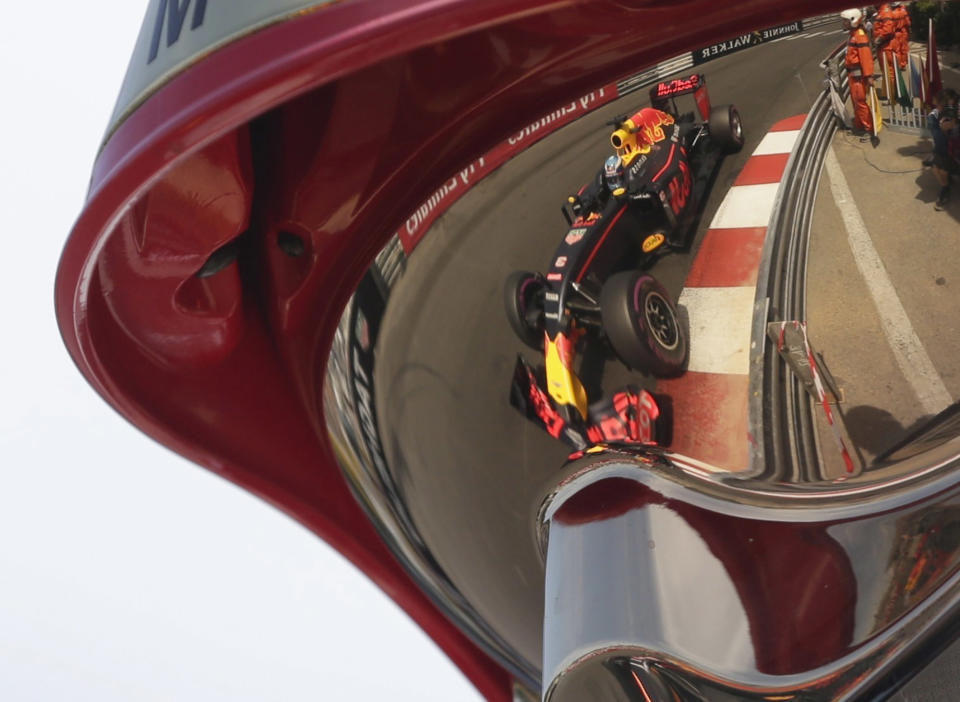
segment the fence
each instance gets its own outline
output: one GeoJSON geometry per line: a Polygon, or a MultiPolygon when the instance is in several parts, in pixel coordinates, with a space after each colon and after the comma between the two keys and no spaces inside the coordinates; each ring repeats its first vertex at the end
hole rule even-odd
{"type": "MultiPolygon", "coordinates": [[[[896,78],[888,66],[885,72],[882,65],[880,71],[884,73],[885,77],[877,93],[882,96],[880,106],[880,114],[883,120],[883,126],[892,130],[916,135],[929,136],[926,126],[927,109],[924,105],[925,90],[922,78],[923,65],[918,55],[911,53],[908,67],[902,71],[906,77],[899,90],[906,90],[906,98],[912,103],[906,107],[896,102],[897,85],[896,78]]],[[[852,124],[845,104],[848,93],[843,53],[836,53],[823,63],[826,75],[825,85],[835,97],[832,105],[833,111],[840,123],[847,127],[852,124]]]]}

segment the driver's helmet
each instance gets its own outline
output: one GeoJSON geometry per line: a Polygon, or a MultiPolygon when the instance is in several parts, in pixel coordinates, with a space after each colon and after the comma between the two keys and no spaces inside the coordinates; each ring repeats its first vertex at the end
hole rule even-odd
{"type": "Polygon", "coordinates": [[[613,155],[606,160],[604,166],[604,179],[608,189],[612,192],[619,188],[624,187],[624,171],[621,156],[613,155]]]}
{"type": "Polygon", "coordinates": [[[861,10],[855,8],[844,10],[840,15],[844,25],[853,28],[859,27],[862,21],[863,17],[861,10]]]}

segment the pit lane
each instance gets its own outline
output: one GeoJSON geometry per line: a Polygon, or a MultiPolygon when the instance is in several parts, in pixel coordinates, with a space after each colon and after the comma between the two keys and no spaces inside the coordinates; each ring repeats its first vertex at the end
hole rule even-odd
{"type": "MultiPolygon", "coordinates": [[[[532,532],[532,519],[541,495],[552,483],[568,449],[520,417],[506,402],[516,352],[525,350],[510,330],[502,311],[502,282],[512,269],[544,270],[564,228],[558,205],[594,173],[608,153],[606,120],[647,102],[640,92],[608,105],[539,142],[481,182],[438,220],[407,262],[405,273],[392,291],[377,346],[377,411],[390,471],[417,530],[445,575],[522,656],[536,664],[540,659],[542,608],[542,570],[532,532]],[[449,530],[450,523],[477,524],[475,532],[449,530]]],[[[735,103],[745,122],[746,144],[740,153],[727,158],[716,177],[691,252],[665,257],[653,272],[677,299],[705,232],[721,201],[759,141],[776,121],[806,111],[821,87],[819,62],[839,38],[821,35],[754,47],[702,66],[714,104],[735,103]]],[[[631,382],[656,390],[656,384],[612,362],[604,364],[601,384],[606,390],[631,382]]]]}

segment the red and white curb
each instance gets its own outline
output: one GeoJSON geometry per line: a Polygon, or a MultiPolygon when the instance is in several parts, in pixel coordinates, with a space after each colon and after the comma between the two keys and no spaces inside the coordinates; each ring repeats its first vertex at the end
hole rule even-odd
{"type": "Polygon", "coordinates": [[[806,115],[799,115],[776,123],[754,151],[716,212],[693,263],[678,302],[688,315],[690,346],[688,370],[682,377],[658,382],[657,391],[671,396],[673,404],[673,440],[670,450],[726,471],[742,471],[748,469],[750,438],[748,432],[749,357],[756,281],[768,224],[786,165],[806,115]]]}

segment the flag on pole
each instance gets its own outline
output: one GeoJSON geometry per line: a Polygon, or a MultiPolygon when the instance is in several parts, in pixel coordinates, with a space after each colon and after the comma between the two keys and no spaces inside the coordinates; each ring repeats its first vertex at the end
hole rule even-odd
{"type": "Polygon", "coordinates": [[[929,77],[928,104],[932,104],[933,97],[942,90],[942,82],[933,21],[932,16],[929,20],[929,35],[927,51],[927,68],[929,72],[929,77]]]}
{"type": "Polygon", "coordinates": [[[922,70],[918,64],[920,63],[920,58],[910,53],[909,58],[910,81],[911,85],[911,93],[914,98],[920,98],[922,102],[924,96],[923,93],[922,70]]]}
{"type": "Polygon", "coordinates": [[[898,62],[894,60],[893,65],[893,70],[895,71],[897,84],[897,101],[900,106],[904,108],[908,108],[912,106],[912,101],[907,89],[904,79],[903,72],[900,68],[898,62]]]}
{"type": "Polygon", "coordinates": [[[933,102],[930,89],[929,80],[929,75],[924,61],[921,57],[921,74],[923,98],[924,105],[932,107],[933,102]]]}
{"type": "Polygon", "coordinates": [[[873,126],[873,135],[878,136],[883,127],[883,118],[881,112],[881,108],[880,101],[874,86],[871,85],[869,89],[868,100],[871,115],[871,119],[873,126]]]}
{"type": "Polygon", "coordinates": [[[894,103],[896,94],[892,71],[888,66],[887,53],[883,51],[882,56],[882,68],[883,80],[884,96],[888,103],[892,105],[894,103]]]}

